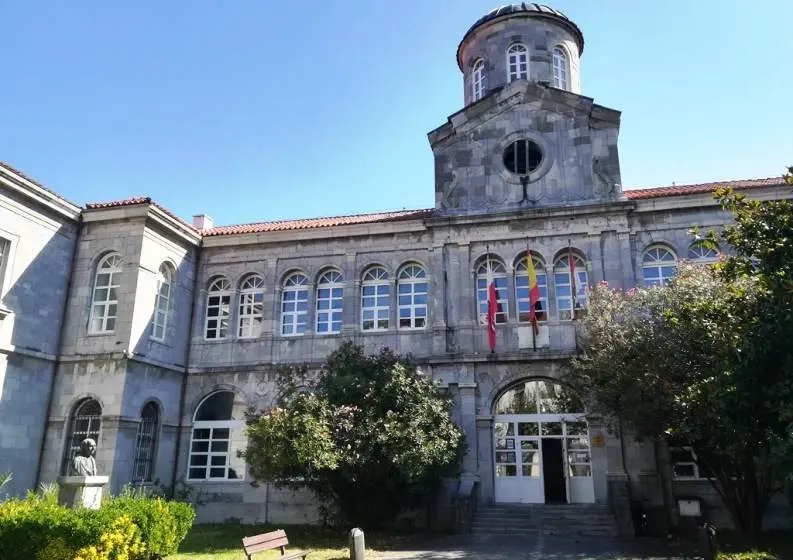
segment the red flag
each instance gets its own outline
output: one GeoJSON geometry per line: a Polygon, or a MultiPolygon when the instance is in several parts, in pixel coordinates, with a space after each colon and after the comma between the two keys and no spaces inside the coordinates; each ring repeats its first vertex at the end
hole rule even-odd
{"type": "Polygon", "coordinates": [[[496,340],[496,331],[495,327],[496,321],[497,296],[495,282],[491,280],[488,287],[488,297],[487,320],[488,342],[491,352],[495,352],[496,340]]]}
{"type": "Polygon", "coordinates": [[[568,256],[569,266],[571,278],[571,316],[574,320],[575,317],[576,305],[576,281],[575,258],[571,247],[569,244],[568,249],[568,256]]]}

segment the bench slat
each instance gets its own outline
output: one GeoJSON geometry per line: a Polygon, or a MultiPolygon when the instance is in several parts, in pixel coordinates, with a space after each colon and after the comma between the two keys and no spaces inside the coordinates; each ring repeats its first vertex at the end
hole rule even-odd
{"type": "Polygon", "coordinates": [[[242,540],[245,546],[254,544],[258,544],[275,540],[280,539],[285,539],[287,538],[284,530],[278,530],[274,531],[249,537],[244,537],[242,540]]]}
{"type": "Polygon", "coordinates": [[[287,545],[287,540],[285,538],[272,541],[269,541],[252,545],[245,545],[244,550],[250,554],[283,547],[287,545]]]}

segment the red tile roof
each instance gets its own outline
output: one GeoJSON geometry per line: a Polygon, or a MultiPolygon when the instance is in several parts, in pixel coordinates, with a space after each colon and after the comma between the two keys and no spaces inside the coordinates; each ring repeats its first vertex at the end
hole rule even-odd
{"type": "Polygon", "coordinates": [[[784,178],[780,176],[771,178],[743,180],[729,180],[718,182],[684,185],[669,186],[638,189],[624,191],[627,198],[633,200],[667,197],[701,193],[706,193],[715,191],[719,186],[729,186],[739,190],[786,185],[784,178]]]}
{"type": "Polygon", "coordinates": [[[146,196],[144,197],[134,197],[126,199],[113,201],[88,203],[85,206],[86,209],[104,209],[129,206],[143,204],[151,204],[167,215],[180,223],[194,233],[200,231],[192,225],[176,215],[163,206],[152,200],[151,197],[146,196]]]}
{"type": "Polygon", "coordinates": [[[391,222],[429,217],[435,212],[431,209],[421,209],[351,215],[330,217],[277,221],[216,227],[202,231],[203,236],[212,236],[294,230],[299,230],[358,224],[378,223],[391,222]]]}
{"type": "MultiPolygon", "coordinates": [[[[275,221],[215,227],[203,230],[199,230],[147,197],[136,197],[123,200],[86,204],[87,209],[111,208],[141,204],[152,204],[162,211],[203,236],[214,236],[323,228],[336,226],[362,224],[393,222],[414,219],[430,218],[434,213],[434,209],[423,209],[373,213],[328,217],[275,221]]],[[[626,190],[625,195],[630,200],[637,200],[713,192],[718,186],[730,186],[742,190],[786,185],[782,176],[770,178],[743,180],[731,180],[707,183],[626,190]]]]}
{"type": "Polygon", "coordinates": [[[3,167],[49,193],[74,206],[80,206],[68,200],[58,193],[35,180],[25,174],[7,163],[1,160],[0,161],[0,167],[3,167]]]}

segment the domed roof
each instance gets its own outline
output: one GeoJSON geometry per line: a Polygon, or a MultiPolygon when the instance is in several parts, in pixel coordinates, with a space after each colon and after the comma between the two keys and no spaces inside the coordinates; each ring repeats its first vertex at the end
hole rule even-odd
{"type": "Polygon", "coordinates": [[[457,53],[458,63],[462,69],[460,58],[460,49],[467,38],[479,27],[493,20],[515,16],[546,18],[557,20],[567,26],[574,36],[578,45],[580,53],[583,53],[584,43],[583,34],[576,24],[563,13],[548,6],[543,4],[522,2],[518,4],[505,5],[490,11],[474,23],[466,32],[458,47],[457,53]]]}

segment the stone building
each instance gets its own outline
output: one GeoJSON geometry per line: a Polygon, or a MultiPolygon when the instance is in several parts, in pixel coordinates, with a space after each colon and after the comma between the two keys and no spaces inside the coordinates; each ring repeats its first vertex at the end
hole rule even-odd
{"type": "MultiPolygon", "coordinates": [[[[285,522],[317,519],[311,496],[252,483],[235,451],[244,445],[243,412],[248,407],[270,407],[278,391],[271,372],[277,363],[320,362],[344,340],[351,339],[373,352],[384,346],[411,354],[456,397],[454,417],[466,434],[469,450],[463,461],[461,481],[477,481],[479,503],[596,503],[614,514],[621,531],[630,532],[624,463],[647,511],[662,504],[653,446],[629,441],[623,458],[619,439],[579,407],[561,408],[560,369],[576,349],[577,314],[586,306],[586,287],[603,280],[620,289],[670,278],[679,259],[712,260],[716,254],[692,243],[690,227],[720,228],[727,218],[711,197],[717,183],[623,191],[617,150],[621,114],[582,95],[579,68],[585,42],[581,30],[562,13],[536,3],[502,7],[482,17],[466,32],[456,52],[463,77],[465,106],[428,134],[435,161],[435,208],[428,209],[215,227],[206,214],[187,223],[146,197],[77,206],[5,164],[0,168],[0,471],[13,471],[12,494],[59,476],[84,436],[98,440],[97,468],[111,476],[112,492],[127,484],[185,482],[205,494],[199,519],[285,522]],[[528,323],[527,255],[533,260],[541,293],[539,333],[528,323]],[[484,325],[488,280],[497,286],[496,349],[491,354],[484,325]]],[[[707,514],[721,522],[725,519],[696,464],[683,456],[675,465],[675,490],[681,496],[702,495],[707,514]]],[[[753,197],[768,199],[790,196],[781,178],[729,181],[753,197]]]]}

